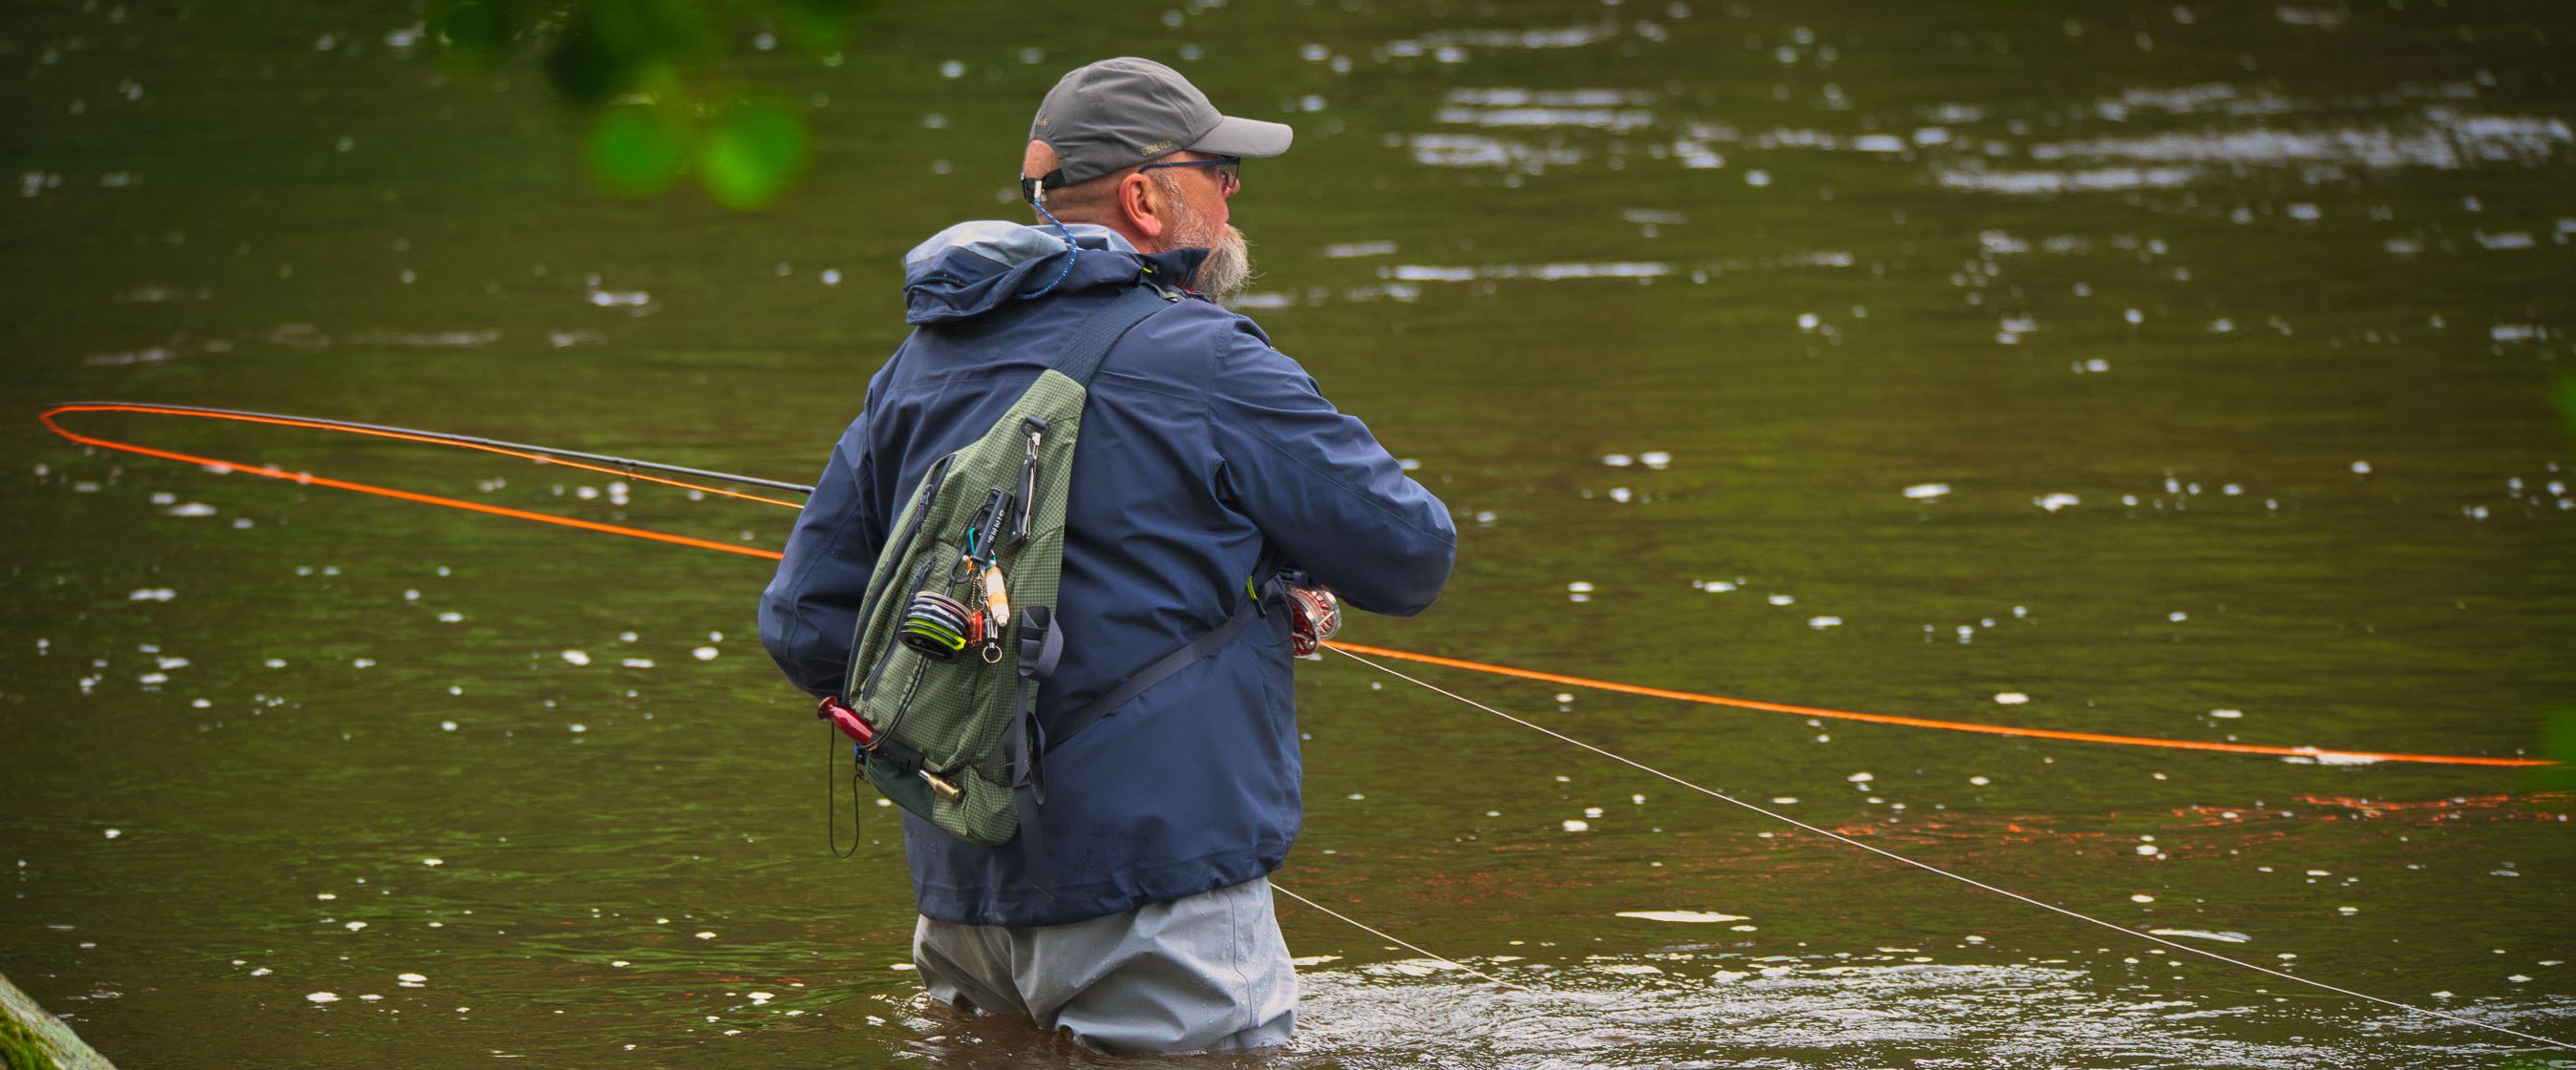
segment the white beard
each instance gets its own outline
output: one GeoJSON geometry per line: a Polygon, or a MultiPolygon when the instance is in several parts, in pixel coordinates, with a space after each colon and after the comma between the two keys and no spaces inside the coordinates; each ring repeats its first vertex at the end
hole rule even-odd
{"type": "Polygon", "coordinates": [[[1174,234],[1176,247],[1205,247],[1209,252],[1189,285],[1212,300],[1223,302],[1242,290],[1253,276],[1247,241],[1240,230],[1229,224],[1216,231],[1206,227],[1203,219],[1182,207],[1174,234]]]}
{"type": "Polygon", "coordinates": [[[1207,246],[1209,254],[1202,263],[1194,279],[1195,287],[1213,300],[1223,302],[1233,297],[1247,285],[1253,276],[1247,241],[1239,229],[1227,224],[1222,237],[1207,246]]]}

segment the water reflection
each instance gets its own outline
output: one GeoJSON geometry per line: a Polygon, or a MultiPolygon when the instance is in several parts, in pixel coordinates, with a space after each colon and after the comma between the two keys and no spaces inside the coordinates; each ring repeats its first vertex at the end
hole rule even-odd
{"type": "MultiPolygon", "coordinates": [[[[940,1067],[1237,1068],[1428,1065],[1448,1067],[1820,1067],[1888,1065],[1891,1059],[1923,1065],[2058,1065],[2305,1070],[2320,1066],[2478,1067],[2512,1049],[2458,1040],[2462,1028],[2424,1020],[2337,1012],[2320,1021],[2306,1002],[2255,992],[2249,1000],[2184,995],[2170,964],[2133,958],[2111,976],[2072,965],[1956,963],[1906,947],[1861,954],[1740,956],[1688,946],[1631,956],[1590,956],[1558,963],[1535,963],[1509,956],[1470,963],[1524,988],[1450,979],[1455,969],[1426,959],[1301,971],[1300,1037],[1286,1050],[1182,1059],[1118,1059],[1090,1053],[1063,1037],[1045,1038],[1023,1022],[961,1016],[924,998],[912,1001],[909,1048],[940,1067]]],[[[2567,1002],[2455,1001],[2446,1010],[2499,1024],[2527,1026],[2568,1009],[2567,1002]]],[[[2225,942],[2233,934],[2182,933],[2225,942]]]]}

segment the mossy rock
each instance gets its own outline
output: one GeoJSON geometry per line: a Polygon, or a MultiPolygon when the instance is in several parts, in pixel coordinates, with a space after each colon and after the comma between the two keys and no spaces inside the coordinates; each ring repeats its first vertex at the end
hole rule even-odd
{"type": "Polygon", "coordinates": [[[69,1027],[0,975],[0,1066],[8,1070],[115,1070],[109,1061],[85,1044],[69,1027]]]}

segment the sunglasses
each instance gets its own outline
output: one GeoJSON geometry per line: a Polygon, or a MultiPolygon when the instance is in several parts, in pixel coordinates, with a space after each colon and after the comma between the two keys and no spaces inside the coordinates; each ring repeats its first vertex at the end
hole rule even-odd
{"type": "Polygon", "coordinates": [[[1141,166],[1136,170],[1140,172],[1163,168],[1217,168],[1214,174],[1219,184],[1222,197],[1231,197],[1241,188],[1240,169],[1242,162],[1240,157],[1227,156],[1209,160],[1177,161],[1152,163],[1141,166]]]}

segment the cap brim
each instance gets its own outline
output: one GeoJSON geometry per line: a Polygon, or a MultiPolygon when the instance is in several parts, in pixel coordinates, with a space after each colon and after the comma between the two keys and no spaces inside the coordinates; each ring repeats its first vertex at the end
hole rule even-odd
{"type": "Polygon", "coordinates": [[[1275,157],[1287,152],[1293,139],[1293,129],[1285,124],[1227,116],[1222,117],[1218,125],[1205,136],[1186,146],[1189,150],[1213,155],[1252,158],[1275,157]]]}

